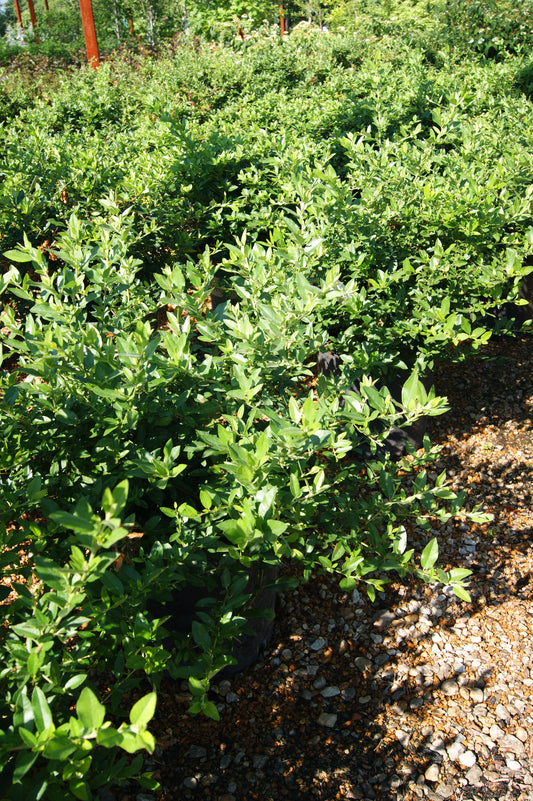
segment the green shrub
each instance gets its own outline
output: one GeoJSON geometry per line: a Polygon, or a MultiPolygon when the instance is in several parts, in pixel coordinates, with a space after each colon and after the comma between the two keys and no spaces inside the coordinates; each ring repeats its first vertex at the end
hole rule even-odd
{"type": "Polygon", "coordinates": [[[499,58],[508,53],[527,53],[533,43],[533,23],[532,19],[533,5],[530,0],[521,0],[512,3],[499,0],[447,0],[444,12],[444,17],[449,33],[449,41],[451,45],[470,50],[489,58],[499,58]]]}
{"type": "Polygon", "coordinates": [[[42,83],[33,99],[29,79],[1,83],[11,113],[2,121],[0,219],[2,235],[0,391],[3,571],[14,575],[13,594],[0,608],[4,617],[0,758],[11,796],[89,798],[100,787],[140,771],[140,758],[130,764],[125,754],[154,746],[147,729],[163,671],[189,680],[193,711],[218,716],[207,695],[210,679],[232,660],[232,645],[254,617],[247,580],[259,564],[278,570],[297,563],[302,581],[314,570],[334,571],[346,589],[363,582],[372,598],[392,571],[452,583],[462,599],[467,570],[439,571],[435,539],[416,555],[407,541],[410,520],[427,527],[454,514],[485,519],[447,488],[443,474],[431,482],[426,469],[434,455],[429,442],[409,459],[394,463],[382,444],[391,428],[447,409],[420,381],[438,357],[456,359],[481,348],[492,333],[494,309],[515,298],[530,261],[533,241],[531,153],[533,112],[526,94],[528,59],[510,54],[503,61],[462,59],[445,46],[428,65],[428,47],[412,44],[402,20],[388,26],[381,41],[302,32],[282,42],[251,37],[231,48],[176,43],[158,60],[116,56],[98,72],[86,69],[42,83]],[[206,588],[191,629],[171,634],[172,599],[191,585],[206,588]],[[341,355],[339,376],[313,376],[317,353],[331,350],[341,355]],[[393,381],[404,386],[394,401],[387,387],[393,381]]]}
{"type": "Polygon", "coordinates": [[[6,254],[16,264],[3,275],[5,349],[13,364],[1,377],[3,518],[3,565],[20,578],[12,585],[18,596],[1,610],[4,614],[1,761],[14,795],[89,798],[94,790],[139,771],[139,759],[130,765],[116,754],[155,746],[146,728],[156,703],[153,690],[127,713],[122,700],[147,675],[155,688],[164,670],[189,679],[193,713],[219,714],[207,696],[210,678],[232,661],[230,643],[246,628],[248,615],[247,575],[253,565],[301,563],[304,577],[317,568],[338,572],[346,589],[364,581],[372,598],[384,584],[388,570],[453,584],[460,597],[467,597],[461,583],[469,571],[435,569],[438,545],[431,539],[419,560],[407,546],[405,521],[415,516],[420,525],[464,513],[464,498],[446,488],[443,475],[431,486],[423,466],[432,458],[431,448],[396,467],[378,448],[392,425],[445,411],[444,401],[426,393],[414,372],[404,384],[401,403],[393,402],[387,388],[378,391],[369,377],[361,377],[360,395],[341,405],[341,388],[321,379],[316,397],[307,387],[306,359],[326,344],[318,322],[323,304],[339,296],[338,270],[312,281],[321,248],[303,238],[288,246],[279,230],[269,248],[242,242],[231,249],[232,290],[239,301],[206,305],[218,285],[208,252],[197,262],[165,268],[148,287],[137,278],[140,265],[127,254],[131,221],[107,201],[107,216],[83,225],[73,216],[51,263],[32,245],[6,254]],[[190,631],[169,642],[163,619],[149,612],[152,602],[172,602],[172,592],[191,586],[203,586],[207,596],[190,631]],[[367,473],[342,457],[365,442],[375,454],[367,473]],[[142,533],[140,548],[128,556],[127,537],[132,530],[142,533]],[[397,470],[418,471],[410,491],[397,470]],[[153,324],[162,308],[168,324],[162,331],[153,324]],[[353,497],[369,498],[354,508],[353,497]],[[23,527],[11,526],[25,513],[23,527]],[[114,723],[129,714],[130,723],[114,723]]]}

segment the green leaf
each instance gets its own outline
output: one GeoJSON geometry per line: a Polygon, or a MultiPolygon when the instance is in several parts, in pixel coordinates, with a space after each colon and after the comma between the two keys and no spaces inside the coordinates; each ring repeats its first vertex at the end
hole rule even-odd
{"type": "Polygon", "coordinates": [[[129,489],[129,483],[127,479],[125,479],[112,490],[109,487],[104,490],[102,501],[102,506],[107,518],[116,517],[119,515],[124,508],[127,501],[129,489]]]}
{"type": "Polygon", "coordinates": [[[96,740],[97,744],[101,745],[106,748],[112,748],[119,747],[122,740],[122,733],[112,727],[105,728],[100,728],[98,731],[96,740]]]}
{"type": "MultiPolygon", "coordinates": [[[[130,754],[132,754],[141,749],[147,747],[141,735],[128,731],[119,731],[120,741],[115,744],[130,754]]],[[[148,734],[146,731],[144,734],[148,734]]]]}
{"type": "Polygon", "coordinates": [[[37,741],[37,736],[27,729],[19,726],[18,731],[19,735],[24,744],[31,748],[35,748],[37,741]]]}
{"type": "Polygon", "coordinates": [[[289,484],[291,493],[294,499],[298,498],[301,494],[301,489],[299,481],[296,472],[291,471],[289,475],[289,484]]]}
{"type": "Polygon", "coordinates": [[[24,751],[19,753],[17,757],[12,780],[13,784],[20,784],[22,779],[31,768],[39,755],[38,751],[33,752],[31,751],[24,751]]]}
{"type": "Polygon", "coordinates": [[[91,797],[90,791],[86,782],[81,779],[77,779],[70,780],[69,788],[72,793],[75,797],[81,801],[90,801],[91,797]]]}
{"type": "Polygon", "coordinates": [[[442,487],[433,490],[433,496],[442,500],[451,500],[455,499],[456,495],[450,488],[446,487],[442,487]]]}
{"type": "Polygon", "coordinates": [[[46,653],[42,650],[39,651],[34,649],[30,653],[28,657],[27,664],[27,668],[28,672],[32,677],[36,676],[43,663],[46,653]]]}
{"type": "Polygon", "coordinates": [[[3,253],[4,257],[12,261],[19,263],[32,262],[32,257],[27,252],[19,250],[10,250],[3,253]]]}
{"type": "Polygon", "coordinates": [[[194,677],[189,676],[188,681],[190,691],[192,695],[196,697],[200,697],[204,695],[207,691],[209,686],[207,680],[200,680],[194,677]]]}
{"type": "Polygon", "coordinates": [[[12,590],[10,586],[1,585],[0,588],[0,603],[6,599],[11,593],[12,590]]]}
{"type": "Polygon", "coordinates": [[[427,570],[432,568],[437,560],[439,552],[437,539],[433,538],[426,546],[422,552],[420,561],[423,569],[427,570]]]}
{"type": "Polygon", "coordinates": [[[91,688],[85,687],[82,691],[76,705],[76,711],[79,719],[83,727],[89,731],[93,731],[100,728],[104,722],[105,714],[105,708],[98,700],[91,688]]]}
{"type": "Polygon", "coordinates": [[[218,710],[216,706],[212,701],[206,700],[202,705],[202,712],[208,717],[216,721],[220,721],[220,715],[218,710]]]}
{"type": "Polygon", "coordinates": [[[137,781],[143,788],[151,790],[156,791],[161,789],[161,783],[154,779],[151,773],[145,773],[138,776],[137,781]]]}
{"type": "Polygon", "coordinates": [[[454,568],[449,571],[449,578],[453,581],[460,581],[469,576],[472,575],[472,571],[468,569],[464,568],[454,568]]]}
{"type": "Polygon", "coordinates": [[[75,689],[83,683],[87,678],[86,674],[78,674],[68,679],[64,686],[64,690],[70,690],[75,689]]]}
{"type": "Polygon", "coordinates": [[[106,588],[113,594],[119,596],[124,596],[124,586],[122,582],[114,572],[108,571],[101,578],[102,582],[106,588]]]}
{"type": "Polygon", "coordinates": [[[154,735],[147,731],[141,731],[137,736],[137,749],[145,748],[151,755],[154,751],[156,746],[156,741],[154,735]]]}
{"type": "Polygon", "coordinates": [[[211,638],[208,631],[206,627],[198,621],[193,621],[192,626],[192,636],[195,643],[205,651],[208,651],[211,647],[211,638]]]}
{"type": "Polygon", "coordinates": [[[417,399],[419,379],[417,371],[414,371],[403,385],[401,393],[401,398],[403,406],[408,410],[414,408],[417,399]]]}
{"type": "Polygon", "coordinates": [[[467,515],[468,519],[476,523],[483,523],[490,522],[494,519],[494,515],[490,513],[470,512],[467,515]]]}
{"type": "Polygon", "coordinates": [[[42,635],[42,630],[40,626],[30,620],[28,620],[18,624],[16,624],[11,627],[12,631],[21,637],[31,639],[37,642],[39,641],[42,635]]]}
{"type": "Polygon", "coordinates": [[[397,537],[394,543],[393,551],[397,554],[404,554],[407,546],[407,532],[404,526],[400,526],[397,532],[397,537]]]}
{"type": "Polygon", "coordinates": [[[51,560],[41,555],[36,555],[34,558],[36,573],[43,583],[55,590],[61,592],[67,590],[69,585],[69,581],[64,569],[51,560]]]}
{"type": "Polygon", "coordinates": [[[54,759],[63,761],[69,757],[77,748],[76,744],[71,741],[68,736],[56,734],[54,738],[47,743],[42,754],[48,759],[54,759]]]}
{"type": "Polygon", "coordinates": [[[321,466],[318,470],[313,482],[315,492],[319,493],[324,486],[325,476],[325,470],[321,466]]]}
{"type": "Polygon", "coordinates": [[[37,730],[39,732],[47,730],[49,727],[53,725],[53,720],[49,705],[44,693],[40,687],[35,687],[32,696],[31,703],[37,730]]]}
{"type": "Polygon", "coordinates": [[[77,515],[62,511],[57,511],[50,514],[51,518],[65,529],[84,534],[91,534],[95,533],[95,520],[89,518],[84,519],[77,515]]]}
{"type": "Polygon", "coordinates": [[[470,603],[471,601],[471,597],[467,590],[463,586],[459,585],[453,586],[453,590],[456,596],[460,599],[470,603]]]}
{"type": "Polygon", "coordinates": [[[362,395],[366,396],[371,407],[379,411],[383,411],[385,407],[385,402],[384,398],[380,395],[379,391],[373,386],[366,385],[362,383],[360,385],[360,390],[362,395]]]}
{"type": "Polygon", "coordinates": [[[188,504],[184,503],[179,506],[178,511],[179,515],[184,519],[193,519],[198,517],[198,513],[196,509],[188,504]]]}
{"type": "Polygon", "coordinates": [[[200,500],[204,509],[209,510],[212,506],[212,499],[208,492],[205,490],[200,490],[200,500]]]}
{"type": "Polygon", "coordinates": [[[379,479],[380,486],[387,498],[391,499],[394,494],[394,482],[392,477],[389,473],[385,471],[381,471],[379,479]]]}
{"type": "Polygon", "coordinates": [[[260,518],[266,519],[271,512],[277,492],[277,488],[272,486],[268,486],[263,489],[259,490],[256,495],[256,500],[259,504],[258,509],[258,514],[260,518]]]}
{"type": "Polygon", "coordinates": [[[21,726],[25,729],[33,730],[34,726],[34,716],[30,700],[27,695],[28,689],[25,685],[16,697],[16,707],[13,716],[13,724],[17,727],[21,726]]]}
{"type": "Polygon", "coordinates": [[[151,692],[143,697],[135,703],[130,712],[130,721],[132,725],[142,729],[152,718],[155,712],[157,700],[157,696],[155,692],[151,692]]]}

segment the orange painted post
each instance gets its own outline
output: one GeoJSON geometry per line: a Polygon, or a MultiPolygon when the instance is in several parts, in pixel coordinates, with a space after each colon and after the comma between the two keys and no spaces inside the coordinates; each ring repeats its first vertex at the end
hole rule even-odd
{"type": "Polygon", "coordinates": [[[33,0],[28,0],[28,4],[34,35],[35,42],[38,44],[39,40],[36,30],[37,27],[35,11],[34,7],[33,0]]]}
{"type": "Polygon", "coordinates": [[[23,42],[23,29],[21,13],[20,7],[19,0],[14,0],[15,7],[18,25],[21,36],[23,42]]]}
{"type": "Polygon", "coordinates": [[[280,29],[282,38],[284,36],[286,31],[285,28],[285,12],[284,7],[282,4],[280,7],[280,29]]]}
{"type": "Polygon", "coordinates": [[[80,9],[86,47],[88,62],[96,70],[100,64],[100,60],[93,13],[91,0],[79,0],[80,9]]]}

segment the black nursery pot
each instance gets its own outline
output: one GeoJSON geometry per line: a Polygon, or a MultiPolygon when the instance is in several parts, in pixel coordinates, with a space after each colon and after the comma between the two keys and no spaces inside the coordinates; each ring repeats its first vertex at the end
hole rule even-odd
{"type": "MultiPolygon", "coordinates": [[[[269,643],[273,628],[273,614],[275,609],[277,590],[273,585],[280,574],[280,565],[253,565],[248,572],[248,582],[244,591],[252,596],[246,607],[246,611],[264,610],[270,613],[268,617],[252,617],[247,624],[247,630],[235,640],[230,651],[236,662],[226,667],[216,675],[218,679],[233,675],[250,667],[257,659],[261,652],[269,643]]],[[[164,604],[154,601],[149,601],[149,609],[152,614],[159,616],[170,616],[164,626],[170,631],[186,635],[192,631],[192,624],[197,618],[197,604],[208,596],[212,597],[218,592],[191,585],[173,592],[171,600],[164,604]]],[[[218,593],[223,593],[219,588],[218,593]]]]}

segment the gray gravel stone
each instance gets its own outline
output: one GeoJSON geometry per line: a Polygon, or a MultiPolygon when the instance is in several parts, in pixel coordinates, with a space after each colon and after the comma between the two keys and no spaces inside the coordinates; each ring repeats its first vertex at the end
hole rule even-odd
{"type": "Polygon", "coordinates": [[[508,751],[518,755],[524,752],[525,748],[523,743],[518,738],[511,734],[506,734],[499,740],[498,746],[501,751],[508,751]]]}
{"type": "Polygon", "coordinates": [[[317,652],[321,650],[327,645],[327,641],[326,639],[322,637],[318,637],[310,646],[311,650],[315,652],[317,652]]]}
{"type": "Polygon", "coordinates": [[[493,724],[490,728],[489,734],[492,740],[497,741],[501,740],[502,737],[504,737],[505,733],[497,724],[493,724]]]}
{"type": "Polygon", "coordinates": [[[465,777],[468,783],[474,786],[479,786],[482,782],[483,772],[479,765],[475,764],[466,772],[465,777]]]}
{"type": "Polygon", "coordinates": [[[459,687],[457,682],[453,680],[447,680],[442,683],[441,688],[442,692],[447,696],[452,696],[457,694],[459,690],[459,687]]]}
{"type": "Polygon", "coordinates": [[[336,724],[338,716],[336,714],[323,712],[325,713],[321,713],[318,719],[318,724],[324,727],[330,728],[334,728],[336,724]]]}
{"type": "Polygon", "coordinates": [[[511,716],[508,710],[500,703],[496,707],[495,713],[498,720],[503,720],[504,722],[508,722],[511,716]]]}
{"type": "Polygon", "coordinates": [[[387,611],[383,611],[379,616],[375,618],[373,622],[373,626],[379,630],[387,628],[393,621],[395,617],[394,613],[387,611]]]}
{"type": "Polygon", "coordinates": [[[195,745],[191,745],[185,754],[185,759],[195,760],[205,758],[207,755],[207,748],[195,745]]]}
{"type": "Polygon", "coordinates": [[[396,739],[400,742],[402,746],[407,747],[409,743],[411,735],[407,732],[403,730],[399,729],[395,731],[396,739]]]}
{"type": "Polygon", "coordinates": [[[325,698],[329,698],[334,697],[340,695],[340,691],[341,692],[339,688],[335,686],[329,686],[325,688],[321,691],[321,695],[325,698]]]}
{"type": "Polygon", "coordinates": [[[519,726],[519,727],[516,728],[515,733],[516,737],[522,742],[525,743],[529,739],[527,731],[523,728],[519,726]]]}
{"type": "Polygon", "coordinates": [[[447,799],[452,797],[454,793],[454,787],[450,784],[444,783],[440,783],[435,789],[436,794],[439,798],[443,799],[447,799]]]}

